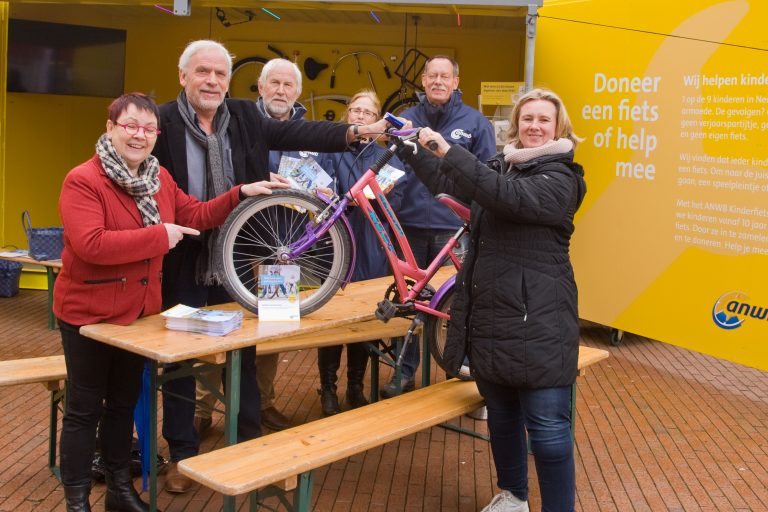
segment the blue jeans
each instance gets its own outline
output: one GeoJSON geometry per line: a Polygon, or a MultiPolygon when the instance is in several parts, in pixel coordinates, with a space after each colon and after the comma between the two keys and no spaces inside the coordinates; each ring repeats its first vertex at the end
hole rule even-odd
{"type": "MultiPolygon", "coordinates": [[[[423,269],[433,260],[448,241],[456,232],[456,230],[446,230],[417,228],[402,226],[419,267],[423,269]]],[[[409,344],[403,357],[402,372],[404,378],[412,379],[420,363],[420,344],[418,338],[414,338],[409,344]]],[[[461,247],[466,247],[466,236],[460,240],[461,247]]]]}
{"type": "Polygon", "coordinates": [[[571,434],[571,386],[535,389],[519,389],[476,378],[479,391],[486,401],[491,447],[496,468],[499,488],[510,491],[519,499],[528,500],[528,492],[526,429],[528,434],[537,472],[542,503],[542,512],[573,512],[575,508],[575,475],[573,442],[571,434]]]}

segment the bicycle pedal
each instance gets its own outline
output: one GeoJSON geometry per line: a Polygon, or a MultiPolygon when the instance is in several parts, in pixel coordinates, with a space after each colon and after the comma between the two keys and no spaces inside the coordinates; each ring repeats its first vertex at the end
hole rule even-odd
{"type": "Polygon", "coordinates": [[[391,301],[386,299],[381,301],[377,304],[377,308],[375,312],[375,315],[377,319],[385,323],[395,316],[398,310],[397,306],[391,301]]]}

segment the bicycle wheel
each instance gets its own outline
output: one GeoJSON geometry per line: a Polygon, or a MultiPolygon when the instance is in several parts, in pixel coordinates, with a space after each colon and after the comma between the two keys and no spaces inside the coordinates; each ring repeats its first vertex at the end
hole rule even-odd
{"type": "Polygon", "coordinates": [[[233,66],[228,95],[233,98],[250,99],[255,101],[259,97],[258,86],[258,79],[264,64],[268,63],[268,59],[257,56],[253,56],[244,58],[236,62],[233,66]]]}
{"type": "MultiPolygon", "coordinates": [[[[434,316],[429,316],[424,327],[424,336],[426,337],[429,349],[438,366],[452,377],[457,377],[463,380],[472,380],[468,363],[466,360],[459,370],[458,375],[452,375],[447,366],[444,355],[450,319],[446,319],[434,316]]],[[[435,309],[446,314],[450,312],[450,307],[454,297],[454,289],[452,288],[444,295],[438,303],[435,309]]]]}
{"type": "Polygon", "coordinates": [[[294,257],[289,256],[289,247],[301,239],[314,218],[328,206],[324,202],[306,193],[293,190],[275,190],[271,195],[259,196],[244,201],[234,209],[221,228],[216,242],[217,270],[225,288],[234,299],[248,310],[258,314],[258,271],[260,265],[298,265],[301,270],[299,287],[300,312],[302,316],[317,310],[330,300],[339,288],[347,274],[350,265],[352,245],[349,233],[341,223],[334,224],[328,232],[302,253],[294,257]]]}
{"type": "Polygon", "coordinates": [[[351,98],[350,96],[335,94],[329,94],[327,95],[314,95],[301,99],[300,102],[308,111],[308,119],[313,120],[325,120],[332,121],[341,119],[344,115],[347,106],[351,98]]]}
{"type": "Polygon", "coordinates": [[[405,95],[405,91],[397,90],[388,97],[385,101],[382,108],[384,113],[388,112],[396,115],[410,107],[417,105],[420,102],[414,92],[409,95],[405,95]]]}

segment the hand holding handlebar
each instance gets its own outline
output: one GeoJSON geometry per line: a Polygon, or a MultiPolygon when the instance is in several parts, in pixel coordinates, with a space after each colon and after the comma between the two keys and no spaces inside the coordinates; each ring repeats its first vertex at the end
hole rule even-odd
{"type": "Polygon", "coordinates": [[[389,129],[388,133],[399,140],[403,144],[414,147],[414,155],[416,152],[416,147],[413,141],[418,141],[421,146],[425,147],[431,151],[438,157],[443,157],[450,148],[450,144],[446,142],[442,135],[438,132],[436,132],[429,128],[413,128],[409,129],[395,130],[389,129]]]}
{"type": "Polygon", "coordinates": [[[418,140],[420,144],[430,150],[434,154],[439,157],[443,157],[450,148],[450,144],[446,142],[441,134],[429,128],[423,128],[419,131],[418,140]]]}

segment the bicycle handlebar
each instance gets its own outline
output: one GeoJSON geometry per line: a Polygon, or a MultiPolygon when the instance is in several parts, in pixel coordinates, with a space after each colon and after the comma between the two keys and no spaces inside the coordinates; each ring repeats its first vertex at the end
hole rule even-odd
{"type": "MultiPolygon", "coordinates": [[[[410,129],[398,130],[390,129],[388,133],[390,137],[395,139],[396,143],[405,144],[414,148],[414,155],[418,147],[414,141],[418,139],[421,128],[408,128],[410,129]]],[[[435,151],[438,149],[438,144],[433,140],[427,142],[428,149],[435,151]]]]}

